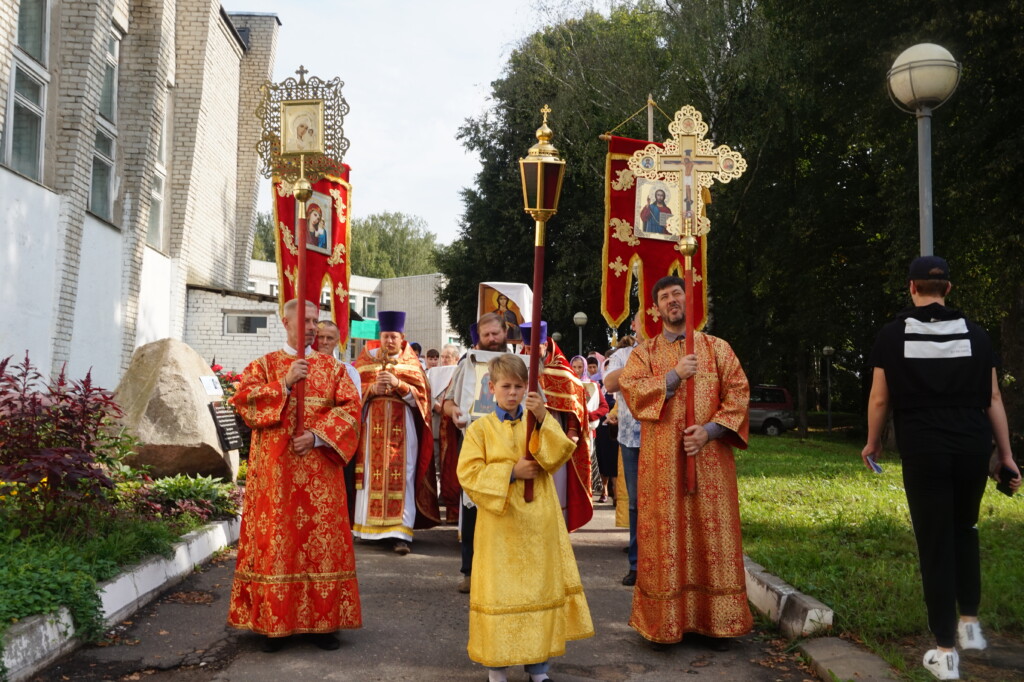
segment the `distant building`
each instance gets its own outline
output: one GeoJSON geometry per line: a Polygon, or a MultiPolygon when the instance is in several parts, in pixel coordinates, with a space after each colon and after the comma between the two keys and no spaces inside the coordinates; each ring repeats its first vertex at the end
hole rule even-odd
{"type": "Polygon", "coordinates": [[[0,357],[30,352],[34,364],[46,373],[66,365],[72,377],[82,377],[89,368],[100,385],[114,387],[137,346],[165,337],[189,338],[189,313],[194,291],[247,289],[258,188],[256,144],[260,125],[253,115],[260,98],[259,85],[271,77],[279,22],[275,15],[229,14],[212,0],[24,0],[0,4],[0,198],[0,357]]]}
{"type": "MultiPolygon", "coordinates": [[[[457,333],[450,326],[447,308],[436,301],[435,291],[442,281],[441,273],[386,279],[371,278],[354,275],[350,276],[349,295],[350,309],[354,321],[352,339],[346,350],[346,356],[353,360],[362,349],[366,339],[375,338],[377,333],[375,325],[360,324],[358,318],[365,322],[375,322],[379,310],[401,310],[407,312],[406,331],[407,340],[421,343],[424,353],[431,348],[440,350],[446,342],[462,346],[457,333]],[[368,330],[364,335],[360,330],[368,330]]],[[[276,263],[253,261],[250,268],[250,290],[256,294],[277,294],[278,276],[276,263]]],[[[257,315],[262,308],[254,304],[249,311],[257,315]]],[[[330,317],[325,310],[320,317],[330,317]]],[[[327,305],[326,297],[321,300],[322,305],[327,305]]],[[[228,308],[223,308],[224,314],[228,314],[228,308]]]]}

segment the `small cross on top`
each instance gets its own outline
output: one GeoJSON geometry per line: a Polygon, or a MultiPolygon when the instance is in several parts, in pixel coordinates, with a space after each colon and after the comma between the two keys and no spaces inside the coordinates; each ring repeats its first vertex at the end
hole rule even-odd
{"type": "Polygon", "coordinates": [[[547,117],[552,110],[546,103],[540,110],[543,115],[543,124],[547,124],[547,117]]]}
{"type": "Polygon", "coordinates": [[[299,75],[299,85],[305,85],[305,76],[309,71],[304,68],[304,65],[300,65],[300,67],[295,73],[299,75]]]}

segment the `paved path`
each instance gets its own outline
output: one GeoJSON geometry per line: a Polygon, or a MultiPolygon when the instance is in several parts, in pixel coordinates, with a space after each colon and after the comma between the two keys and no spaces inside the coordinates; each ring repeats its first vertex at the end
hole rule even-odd
{"type": "MultiPolygon", "coordinates": [[[[447,527],[417,533],[412,554],[401,558],[385,547],[357,543],[357,564],[365,627],[342,633],[342,647],[327,653],[300,639],[276,654],[261,653],[255,636],[224,627],[234,558],[231,553],[198,572],[116,629],[108,645],[85,647],[32,679],[43,681],[140,680],[187,682],[242,682],[326,680],[461,680],[483,682],[487,675],[466,656],[468,595],[457,593],[459,558],[455,528],[447,527]]],[[[711,651],[691,640],[663,651],[652,651],[626,623],[632,591],[619,583],[628,566],[622,548],[627,540],[626,530],[614,528],[611,505],[599,505],[593,523],[571,536],[596,630],[595,638],[568,644],[567,655],[555,660],[551,674],[556,682],[599,680],[608,682],[692,679],[795,682],[814,678],[768,627],[760,626],[725,653],[711,651]]],[[[509,677],[513,680],[527,679],[520,669],[509,677]]]]}

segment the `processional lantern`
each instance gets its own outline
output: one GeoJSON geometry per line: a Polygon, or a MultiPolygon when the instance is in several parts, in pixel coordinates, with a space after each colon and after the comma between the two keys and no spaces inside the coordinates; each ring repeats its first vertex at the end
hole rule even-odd
{"type": "MultiPolygon", "coordinates": [[[[280,83],[265,82],[261,87],[262,99],[255,113],[262,123],[262,132],[257,148],[261,162],[261,175],[281,184],[282,197],[290,192],[295,201],[295,241],[298,261],[295,282],[297,351],[299,359],[305,358],[306,273],[306,203],[312,196],[312,182],[343,167],[343,157],[349,146],[349,141],[344,137],[342,122],[350,107],[341,95],[342,82],[338,77],[326,82],[316,77],[306,80],[307,69],[300,65],[297,80],[291,77],[280,83]]],[[[303,433],[304,380],[295,384],[296,406],[295,435],[303,433]]]]}
{"type": "MultiPolygon", "coordinates": [[[[558,155],[558,151],[551,143],[553,132],[546,122],[551,109],[546,104],[540,111],[543,115],[542,126],[535,131],[538,142],[529,149],[527,157],[519,159],[525,212],[535,219],[535,241],[532,312],[531,323],[534,327],[529,366],[528,391],[533,392],[538,390],[540,361],[544,352],[538,341],[542,312],[546,223],[557,211],[566,164],[558,155]]],[[[536,425],[532,413],[527,413],[526,457],[530,457],[529,448],[530,437],[536,425]]],[[[529,503],[533,498],[533,480],[525,480],[524,499],[529,503]]]]}

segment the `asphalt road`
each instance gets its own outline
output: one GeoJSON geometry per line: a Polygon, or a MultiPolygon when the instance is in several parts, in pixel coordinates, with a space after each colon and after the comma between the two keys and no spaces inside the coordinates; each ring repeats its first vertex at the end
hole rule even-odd
{"type": "MultiPolygon", "coordinates": [[[[342,646],[337,651],[322,651],[300,637],[275,654],[260,652],[257,637],[224,627],[235,555],[228,553],[201,569],[109,633],[105,645],[84,647],[33,678],[40,681],[151,680],[242,682],[326,680],[446,680],[485,681],[488,674],[466,656],[468,595],[457,593],[459,552],[455,528],[450,526],[417,533],[411,554],[399,557],[386,547],[357,543],[356,548],[364,628],[341,633],[342,646]]],[[[619,584],[628,567],[623,548],[628,540],[626,530],[613,528],[614,513],[610,505],[600,505],[591,524],[571,535],[595,627],[594,638],[568,643],[566,656],[554,660],[550,676],[557,682],[600,680],[608,682],[678,680],[683,675],[709,680],[798,681],[814,678],[770,627],[759,623],[754,632],[738,640],[729,652],[713,652],[694,638],[660,652],[652,650],[627,624],[632,590],[619,584]]],[[[529,679],[521,669],[510,671],[510,680],[529,679]]]]}

